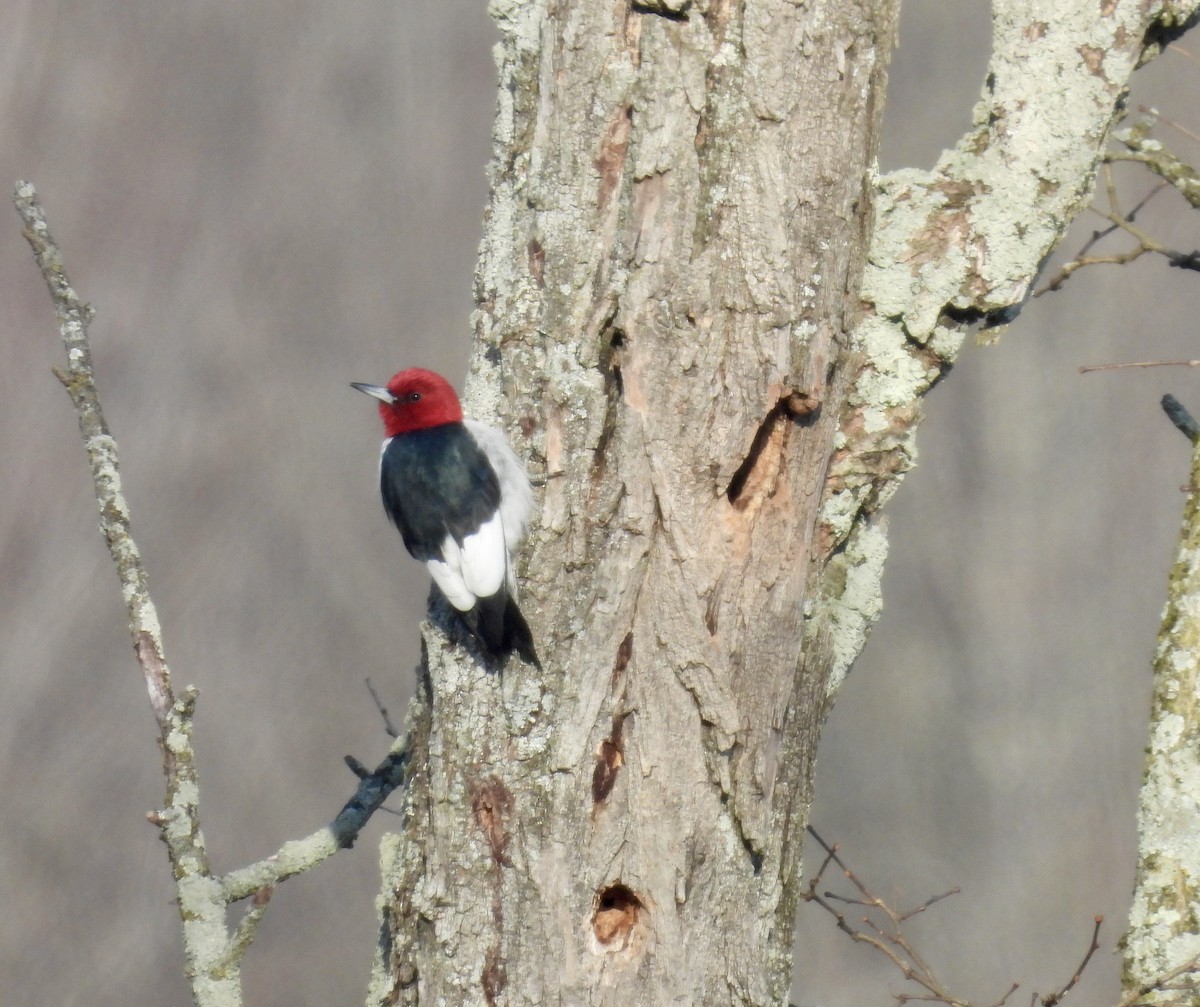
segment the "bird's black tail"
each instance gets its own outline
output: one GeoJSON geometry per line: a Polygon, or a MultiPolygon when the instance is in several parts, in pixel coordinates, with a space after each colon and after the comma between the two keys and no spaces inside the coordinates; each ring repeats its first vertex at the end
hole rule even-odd
{"type": "Polygon", "coordinates": [[[537,656],[531,631],[516,602],[506,590],[502,588],[495,595],[478,599],[476,606],[475,634],[487,651],[495,658],[502,659],[514,652],[527,662],[541,670],[541,665],[537,656]]]}

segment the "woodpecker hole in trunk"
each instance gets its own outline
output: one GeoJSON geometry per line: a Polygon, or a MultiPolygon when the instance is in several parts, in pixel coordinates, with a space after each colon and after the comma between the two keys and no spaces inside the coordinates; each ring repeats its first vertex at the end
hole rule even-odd
{"type": "Polygon", "coordinates": [[[599,891],[596,896],[592,922],[594,935],[599,944],[607,948],[622,949],[627,946],[641,915],[645,910],[644,905],[629,887],[619,882],[599,891]]]}
{"type": "Polygon", "coordinates": [[[749,452],[733,475],[726,491],[727,499],[736,510],[745,510],[752,503],[773,491],[782,459],[790,417],[786,401],[780,401],[765,417],[756,432],[749,452]]]}

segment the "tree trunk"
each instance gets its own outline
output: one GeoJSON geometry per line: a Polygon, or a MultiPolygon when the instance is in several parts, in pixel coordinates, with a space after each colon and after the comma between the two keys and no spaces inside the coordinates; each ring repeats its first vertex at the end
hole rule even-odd
{"type": "Polygon", "coordinates": [[[949,368],[966,318],[999,319],[1023,297],[1038,265],[1089,195],[1095,156],[1148,30],[1165,8],[1136,2],[996,3],[997,51],[975,129],[932,173],[907,172],[872,186],[873,157],[896,11],[893,1],[674,0],[622,3],[492,0],[502,35],[491,199],[477,280],[476,342],[467,412],[504,422],[543,488],[521,573],[522,596],[546,670],[511,664],[501,677],[476,663],[445,611],[434,605],[410,723],[413,764],[403,834],[385,843],[382,938],[370,1003],[781,1004],[789,992],[792,933],[817,740],[833,694],[877,615],[886,538],[872,516],[910,464],[921,395],[949,368]],[[1052,108],[1056,134],[1042,136],[1052,108]]]}

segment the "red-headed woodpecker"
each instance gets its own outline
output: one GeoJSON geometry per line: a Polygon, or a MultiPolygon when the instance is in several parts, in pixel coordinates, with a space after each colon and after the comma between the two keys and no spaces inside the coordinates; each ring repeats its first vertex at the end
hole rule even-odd
{"type": "Polygon", "coordinates": [[[512,555],[527,526],[533,502],[532,491],[526,471],[499,430],[473,420],[464,420],[459,399],[449,382],[435,372],[414,367],[397,373],[385,387],[355,382],[351,386],[378,399],[385,430],[380,463],[380,483],[384,509],[401,534],[408,553],[425,564],[441,592],[455,609],[468,615],[468,624],[491,656],[501,659],[513,651],[540,668],[529,627],[515,601],[516,586],[512,555]]]}

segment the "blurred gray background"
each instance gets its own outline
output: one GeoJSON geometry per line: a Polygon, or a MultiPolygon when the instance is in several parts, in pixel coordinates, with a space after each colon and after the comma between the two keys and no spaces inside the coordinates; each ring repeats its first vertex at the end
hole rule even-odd
{"type": "MultiPolygon", "coordinates": [[[[0,180],[37,184],[78,289],[99,311],[92,329],[99,380],[177,683],[201,688],[197,730],[206,835],[216,869],[237,867],[326,822],[352,790],[344,753],[374,763],[388,743],[362,680],[370,675],[397,716],[409,691],[427,582],[384,520],[375,491],[377,416],[346,382],[380,379],[417,362],[462,378],[493,105],[492,27],[477,0],[365,1],[359,4],[12,0],[0,6],[0,180]]],[[[1096,1005],[1117,1000],[1116,941],[1127,906],[1152,649],[1188,473],[1188,445],[1158,411],[1164,390],[1200,409],[1196,376],[1185,368],[1077,375],[1080,363],[1197,356],[1191,327],[1200,310],[1200,279],[1148,259],[1129,268],[1083,271],[1060,293],[1034,301],[996,348],[968,348],[955,372],[929,399],[918,467],[893,502],[885,616],[837,702],[822,749],[814,823],[880,893],[909,905],[957,884],[964,893],[916,920],[914,936],[959,994],[992,1003],[1014,979],[1043,993],[1066,981],[1084,952],[1094,913],[1105,914],[1104,946],[1073,998],[1096,1005]]],[[[0,210],[0,982],[0,1004],[181,1005],[189,1002],[164,851],[144,816],[162,797],[154,725],[131,650],[116,578],[98,533],[88,472],[68,399],[49,371],[62,357],[49,302],[12,210],[0,210]]],[[[279,890],[245,967],[248,1004],[360,1004],[375,934],[376,838],[391,823],[381,815],[353,850],[279,890]]],[[[907,0],[881,162],[928,167],[966,126],[987,63],[988,5],[980,0],[907,0]]],[[[900,979],[808,906],[802,909],[796,999],[828,1007],[889,1003],[900,979]]],[[[1133,97],[1194,128],[1200,63],[1176,51],[1140,74],[1133,97]]],[[[1196,222],[1168,192],[1140,220],[1166,242],[1195,247],[1196,222]]],[[[1195,139],[1163,129],[1187,161],[1200,157],[1195,139]]],[[[1096,218],[1079,223],[1063,248],[1078,248],[1096,218]]],[[[1127,174],[1131,197],[1150,184],[1127,174]]]]}

